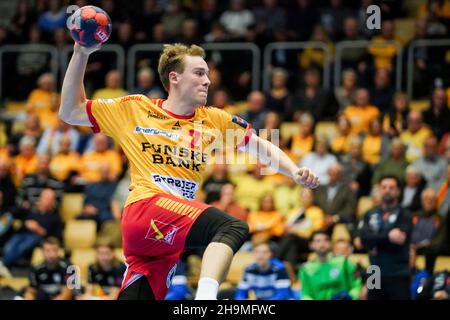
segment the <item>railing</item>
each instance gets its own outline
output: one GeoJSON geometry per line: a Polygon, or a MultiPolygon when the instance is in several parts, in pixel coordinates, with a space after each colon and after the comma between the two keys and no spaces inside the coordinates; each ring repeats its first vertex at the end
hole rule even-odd
{"type": "Polygon", "coordinates": [[[421,40],[416,40],[411,43],[408,50],[407,61],[407,93],[410,99],[414,98],[413,97],[413,84],[414,76],[413,78],[414,70],[414,50],[419,47],[441,47],[450,46],[450,39],[423,39],[421,40]]]}
{"type": "Polygon", "coordinates": [[[369,40],[357,40],[353,41],[345,41],[337,42],[336,47],[334,61],[334,85],[338,87],[341,82],[342,62],[342,53],[345,49],[358,48],[366,48],[369,46],[378,46],[382,47],[387,46],[395,46],[397,50],[396,55],[396,79],[395,84],[397,92],[401,90],[402,76],[402,62],[403,64],[402,49],[403,51],[401,44],[397,41],[393,41],[373,42],[369,40]]]}
{"type": "Polygon", "coordinates": [[[270,73],[270,69],[272,57],[272,52],[278,50],[300,50],[310,48],[320,49],[324,51],[323,80],[323,87],[328,90],[330,86],[330,67],[329,63],[331,60],[331,53],[327,45],[323,42],[313,41],[307,42],[274,42],[270,43],[265,47],[264,51],[263,62],[264,66],[263,85],[263,91],[270,91],[270,84],[271,80],[270,73]]]}

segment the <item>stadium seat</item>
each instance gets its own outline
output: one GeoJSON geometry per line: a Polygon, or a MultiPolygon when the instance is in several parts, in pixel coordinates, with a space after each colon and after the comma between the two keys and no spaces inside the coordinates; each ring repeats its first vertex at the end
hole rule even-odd
{"type": "MultiPolygon", "coordinates": [[[[34,249],[32,254],[31,263],[33,266],[41,263],[44,261],[44,257],[42,248],[40,247],[38,247],[34,249]]],[[[64,257],[65,254],[64,249],[61,248],[59,251],[59,255],[60,257],[64,257]]]]}
{"type": "Polygon", "coordinates": [[[286,141],[293,135],[297,133],[299,133],[299,124],[296,122],[283,122],[280,127],[280,133],[281,137],[280,138],[285,140],[286,141]]]}
{"type": "Polygon", "coordinates": [[[413,100],[415,101],[411,101],[410,105],[410,109],[416,111],[420,111],[422,112],[426,110],[429,106],[429,100],[413,100]]]}
{"type": "Polygon", "coordinates": [[[333,140],[336,137],[337,133],[337,126],[336,122],[330,121],[321,121],[316,124],[315,130],[314,134],[316,138],[324,138],[329,142],[333,140]]]}
{"type": "Polygon", "coordinates": [[[72,220],[68,221],[64,230],[64,240],[65,248],[69,250],[80,248],[92,248],[96,240],[96,223],[91,220],[72,220]]]}
{"type": "Polygon", "coordinates": [[[372,209],[373,207],[374,206],[372,197],[368,196],[363,196],[358,200],[357,209],[357,219],[361,219],[365,214],[368,210],[372,209]]]}
{"type": "Polygon", "coordinates": [[[64,222],[66,222],[73,219],[81,213],[83,207],[84,197],[82,193],[65,193],[62,198],[61,208],[60,211],[61,217],[64,222]]]}
{"type": "Polygon", "coordinates": [[[254,263],[254,258],[252,253],[250,252],[237,252],[234,257],[232,262],[230,268],[226,281],[230,283],[235,285],[236,284],[241,280],[243,274],[246,267],[251,264],[254,263]]]}
{"type": "Polygon", "coordinates": [[[92,248],[87,248],[83,249],[73,249],[71,256],[71,261],[72,263],[80,268],[81,283],[84,284],[87,282],[87,278],[89,265],[90,265],[95,262],[96,258],[96,250],[92,248]]]}
{"type": "Polygon", "coordinates": [[[352,254],[350,257],[351,260],[356,264],[360,264],[363,268],[367,268],[370,264],[368,254],[352,254]]]}
{"type": "Polygon", "coordinates": [[[16,291],[16,292],[20,292],[23,289],[29,286],[29,279],[26,277],[15,277],[11,278],[0,278],[0,289],[3,287],[9,287],[16,291]]]}
{"type": "Polygon", "coordinates": [[[450,256],[439,256],[436,261],[434,272],[438,272],[445,271],[445,270],[450,271],[450,256]]]}
{"type": "Polygon", "coordinates": [[[347,227],[345,224],[336,224],[333,228],[333,232],[331,237],[331,241],[333,242],[339,240],[346,240],[351,241],[351,237],[347,227]]]}

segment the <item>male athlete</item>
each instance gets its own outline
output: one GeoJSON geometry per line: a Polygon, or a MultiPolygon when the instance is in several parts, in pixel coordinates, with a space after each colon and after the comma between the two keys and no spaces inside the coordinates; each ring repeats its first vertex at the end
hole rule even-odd
{"type": "Polygon", "coordinates": [[[111,137],[121,146],[129,161],[131,177],[130,193],[122,216],[123,249],[127,265],[127,269],[119,296],[119,300],[134,299],[164,299],[176,269],[176,264],[183,249],[205,248],[196,296],[196,300],[216,300],[219,285],[225,278],[234,254],[242,245],[248,234],[247,224],[226,214],[219,210],[195,200],[195,194],[200,184],[208,157],[204,151],[213,143],[223,139],[228,131],[236,132],[235,138],[231,139],[234,148],[258,157],[270,166],[290,176],[297,182],[311,188],[318,187],[318,177],[306,168],[299,168],[276,146],[252,133],[250,126],[243,120],[216,108],[200,107],[205,104],[210,83],[204,51],[201,47],[177,44],[165,46],[159,61],[158,71],[164,87],[168,93],[168,98],[152,100],[142,95],[131,95],[115,99],[86,100],[83,82],[84,74],[89,55],[100,48],[84,48],[75,43],[74,52],[66,73],[62,89],[62,99],[59,117],[69,124],[90,126],[95,133],[101,132],[111,137]]]}

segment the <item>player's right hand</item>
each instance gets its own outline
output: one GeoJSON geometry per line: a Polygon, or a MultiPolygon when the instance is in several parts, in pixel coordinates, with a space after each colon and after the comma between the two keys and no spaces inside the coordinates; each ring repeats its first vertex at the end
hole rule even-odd
{"type": "Polygon", "coordinates": [[[75,41],[74,48],[74,52],[78,52],[82,53],[86,55],[89,55],[96,51],[100,50],[101,46],[101,44],[99,44],[96,46],[88,47],[84,47],[80,45],[76,42],[75,41]]]}

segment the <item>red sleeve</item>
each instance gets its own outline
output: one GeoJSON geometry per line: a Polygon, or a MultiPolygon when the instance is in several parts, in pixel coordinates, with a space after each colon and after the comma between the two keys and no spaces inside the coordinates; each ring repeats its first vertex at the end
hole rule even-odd
{"type": "Polygon", "coordinates": [[[99,126],[93,114],[92,113],[92,100],[88,100],[86,104],[86,111],[89,119],[92,125],[92,128],[91,128],[94,133],[98,133],[101,131],[99,126]]]}

